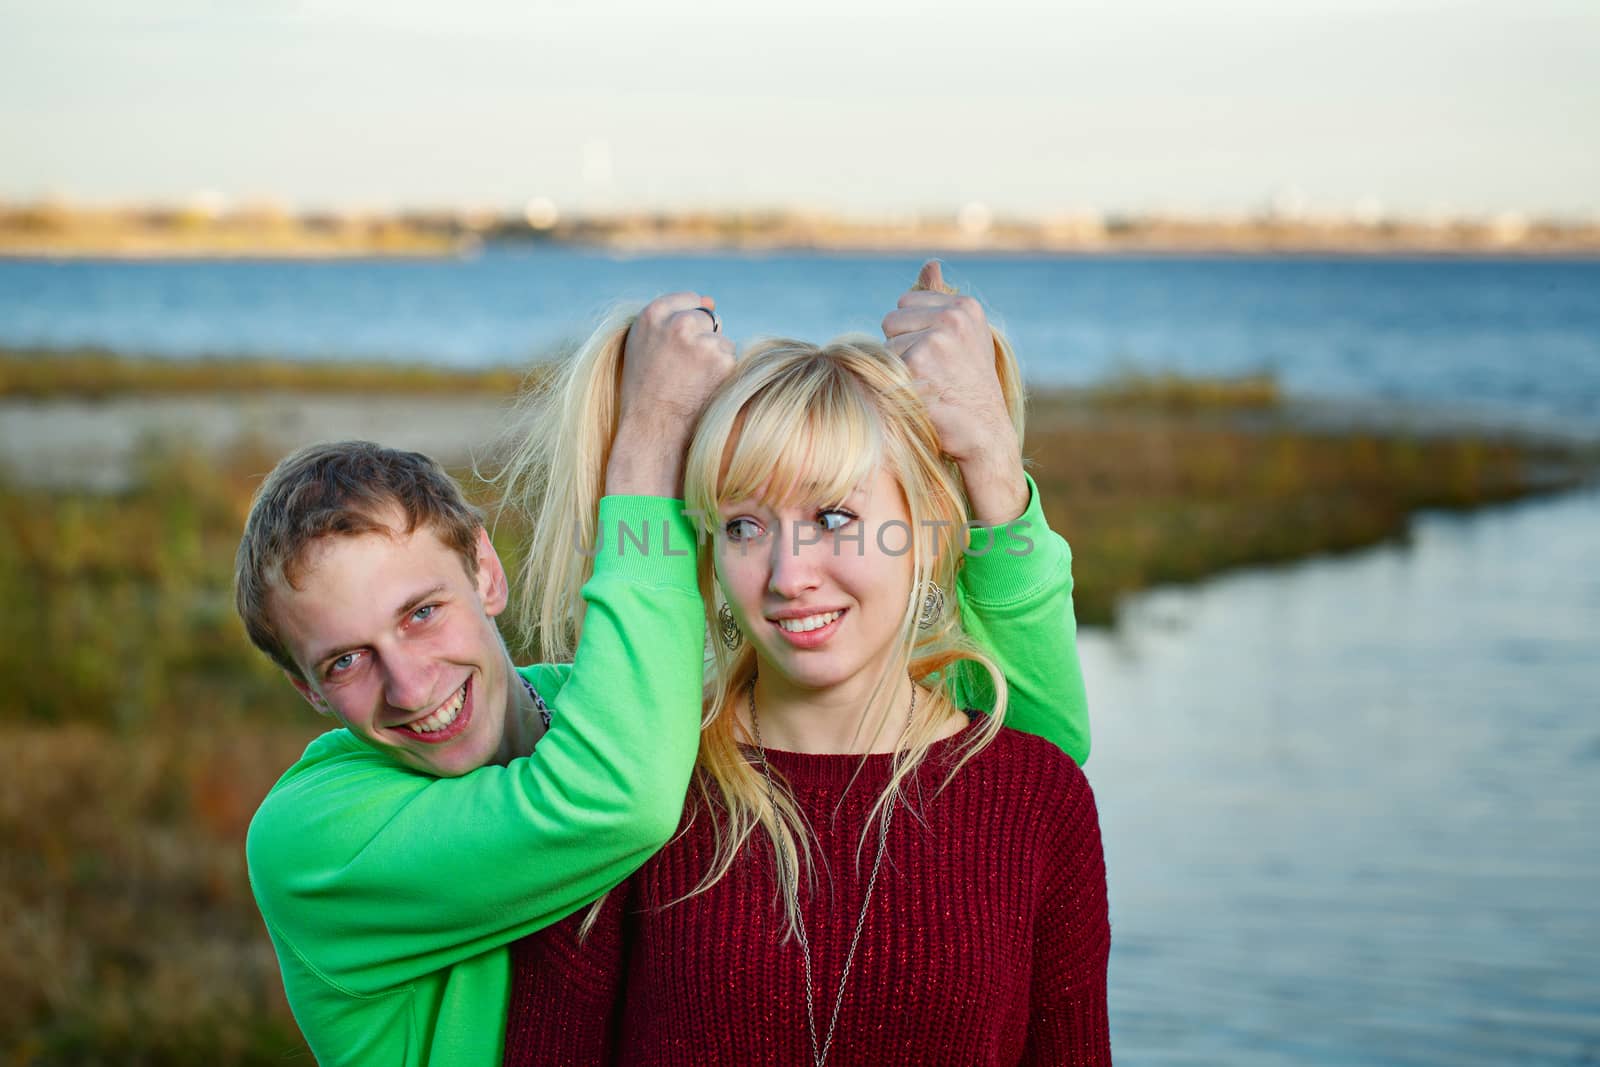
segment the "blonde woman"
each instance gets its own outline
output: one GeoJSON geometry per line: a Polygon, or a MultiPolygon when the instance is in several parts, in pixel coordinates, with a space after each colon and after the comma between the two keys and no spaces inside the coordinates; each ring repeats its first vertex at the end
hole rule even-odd
{"type": "MultiPolygon", "coordinates": [[[[1046,530],[1020,463],[1020,386],[1010,351],[973,301],[945,292],[935,265],[884,322],[890,345],[847,339],[821,347],[783,340],[754,345],[702,414],[685,464],[686,499],[714,542],[700,557],[712,642],[699,761],[679,836],[598,906],[528,939],[515,948],[506,1063],[749,1064],[1028,1064],[1109,1062],[1104,985],[1109,942],[1103,861],[1093,796],[1076,763],[1054,744],[1003,726],[1007,720],[1060,741],[1087,736],[1069,614],[1059,610],[1070,589],[1065,543],[1046,530]],[[996,550],[1014,567],[1009,609],[965,596],[968,617],[989,615],[983,646],[963,634],[954,603],[960,572],[979,570],[996,550]],[[974,557],[966,523],[984,504],[1014,510],[990,551],[974,557]],[[1026,676],[1037,694],[1072,679],[1061,707],[1008,701],[1008,677],[1026,676]],[[983,649],[1005,649],[1005,673],[983,649]]],[[[546,631],[576,616],[557,572],[541,591],[546,631]]],[[[592,365],[577,376],[607,381],[592,365]]]]}

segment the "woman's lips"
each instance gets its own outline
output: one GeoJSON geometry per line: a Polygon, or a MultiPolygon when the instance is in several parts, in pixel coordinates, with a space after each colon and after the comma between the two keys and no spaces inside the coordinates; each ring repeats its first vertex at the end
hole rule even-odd
{"type": "MultiPolygon", "coordinates": [[[[829,640],[838,629],[848,613],[848,609],[838,609],[837,618],[821,627],[811,630],[795,632],[786,630],[774,620],[772,624],[782,638],[796,648],[809,649],[817,647],[829,640]]],[[[814,614],[825,615],[829,612],[820,612],[814,614]]]]}

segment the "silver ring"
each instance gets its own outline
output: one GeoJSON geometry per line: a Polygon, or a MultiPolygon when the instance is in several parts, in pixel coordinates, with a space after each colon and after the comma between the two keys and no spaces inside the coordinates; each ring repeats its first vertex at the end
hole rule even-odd
{"type": "Polygon", "coordinates": [[[710,308],[701,306],[696,309],[708,314],[712,321],[712,333],[719,333],[721,328],[720,317],[710,308]]]}

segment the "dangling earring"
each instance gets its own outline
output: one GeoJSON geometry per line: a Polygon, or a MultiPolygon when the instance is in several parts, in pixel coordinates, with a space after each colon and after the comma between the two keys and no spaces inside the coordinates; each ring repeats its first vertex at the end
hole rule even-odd
{"type": "Polygon", "coordinates": [[[720,628],[720,638],[725,646],[730,652],[738,649],[744,637],[738,627],[730,607],[727,603],[723,603],[718,612],[720,628]]]}
{"type": "Polygon", "coordinates": [[[933,626],[943,615],[945,604],[945,593],[938,584],[930,580],[924,580],[919,586],[920,606],[918,617],[918,628],[926,630],[933,626]]]}

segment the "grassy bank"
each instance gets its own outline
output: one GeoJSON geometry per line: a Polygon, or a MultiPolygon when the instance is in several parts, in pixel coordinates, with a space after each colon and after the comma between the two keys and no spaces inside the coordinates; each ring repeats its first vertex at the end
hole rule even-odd
{"type": "Polygon", "coordinates": [[[504,396],[515,394],[527,372],[513,367],[454,369],[433,365],[398,365],[391,363],[329,362],[232,358],[177,359],[129,357],[97,349],[70,350],[0,350],[0,398],[35,400],[101,399],[131,395],[208,395],[267,391],[333,394],[434,395],[438,394],[504,396]]]}
{"type": "MultiPolygon", "coordinates": [[[[0,900],[9,934],[0,944],[0,979],[11,992],[0,1004],[0,1062],[48,1064],[256,1064],[309,1061],[282,1000],[274,960],[250,898],[242,864],[243,831],[259,798],[321,724],[246,641],[230,606],[231,561],[251,490],[276,457],[246,447],[221,455],[165,445],[142,453],[134,485],[114,495],[0,484],[0,596],[18,608],[0,615],[0,737],[12,754],[12,772],[0,777],[0,900]]],[[[1030,432],[1030,452],[1050,522],[1073,542],[1080,619],[1109,621],[1119,595],[1154,583],[1197,578],[1223,568],[1343,550],[1403,534],[1408,517],[1422,507],[1472,507],[1575,481],[1592,468],[1592,456],[1488,435],[1313,429],[1299,422],[1268,379],[1202,383],[1160,379],[1123,381],[1087,394],[1042,398],[1030,432]]],[[[501,524],[496,542],[514,566],[522,533],[501,524]]]]}
{"type": "Polygon", "coordinates": [[[243,723],[230,708],[193,703],[172,709],[169,726],[118,731],[82,724],[48,728],[0,722],[12,770],[0,780],[0,901],[8,931],[0,947],[0,980],[9,992],[0,1007],[0,1062],[81,1067],[202,1067],[312,1063],[285,1004],[277,967],[243,874],[242,842],[250,814],[277,776],[299,754],[312,732],[305,721],[243,723]]]}
{"type": "Polygon", "coordinates": [[[1232,383],[1158,382],[1125,384],[1040,405],[1029,432],[1029,446],[1047,517],[1074,547],[1077,613],[1081,622],[1110,623],[1119,597],[1153,585],[1192,581],[1235,567],[1276,563],[1360,548],[1404,535],[1411,516],[1421,509],[1469,509],[1578,484],[1597,469],[1594,449],[1480,431],[1400,430],[1358,424],[1336,429],[1311,426],[1280,402],[1268,383],[1247,379],[1232,383]]]}

